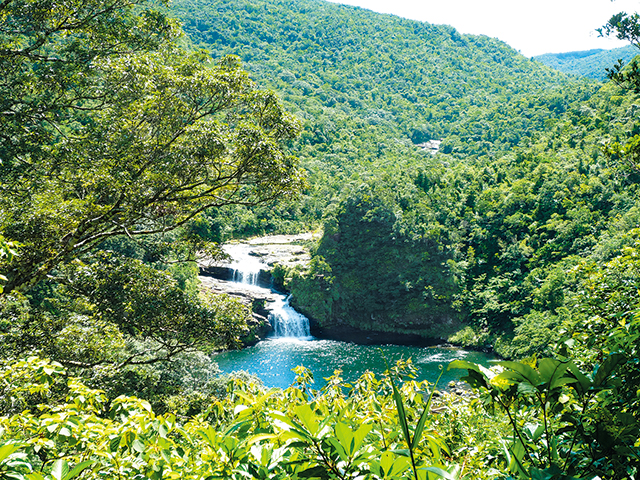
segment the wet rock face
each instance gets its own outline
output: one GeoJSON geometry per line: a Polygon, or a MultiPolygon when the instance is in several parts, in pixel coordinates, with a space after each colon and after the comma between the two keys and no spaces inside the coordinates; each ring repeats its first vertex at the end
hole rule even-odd
{"type": "Polygon", "coordinates": [[[267,288],[262,288],[251,285],[244,284],[216,278],[206,275],[201,275],[199,278],[203,286],[214,293],[219,294],[227,294],[236,297],[246,305],[252,307],[255,302],[262,302],[264,305],[263,310],[269,311],[268,304],[274,302],[278,295],[267,288]]]}
{"type": "Polygon", "coordinates": [[[234,250],[240,250],[242,255],[249,256],[256,260],[251,267],[256,271],[253,285],[238,282],[237,275],[237,264],[233,262],[217,262],[204,260],[199,263],[200,271],[200,281],[204,287],[218,293],[231,295],[240,298],[246,305],[250,306],[257,302],[262,302],[264,312],[268,317],[269,303],[273,302],[277,295],[271,292],[272,278],[269,272],[275,264],[290,266],[309,263],[310,255],[307,249],[298,243],[315,239],[317,234],[307,233],[295,235],[280,235],[260,237],[243,242],[229,244],[230,249],[229,253],[234,257],[234,250]]]}

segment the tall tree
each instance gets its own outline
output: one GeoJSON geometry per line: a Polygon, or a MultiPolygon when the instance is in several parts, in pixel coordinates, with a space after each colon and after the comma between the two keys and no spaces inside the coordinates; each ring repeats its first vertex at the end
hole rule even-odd
{"type": "MultiPolygon", "coordinates": [[[[638,13],[629,14],[622,12],[611,17],[607,24],[597,31],[604,36],[614,36],[619,39],[630,42],[635,48],[640,48],[640,17],[638,13]]],[[[623,170],[632,172],[636,175],[640,173],[640,135],[634,135],[625,142],[615,142],[607,145],[605,151],[610,160],[615,164],[621,164],[623,170]]],[[[607,77],[619,86],[636,94],[640,94],[640,64],[635,57],[627,66],[621,59],[610,69],[606,69],[607,77]]]]}
{"type": "MultiPolygon", "coordinates": [[[[606,24],[597,31],[603,36],[614,36],[620,40],[627,41],[637,48],[640,48],[640,17],[639,13],[629,14],[622,12],[612,16],[606,24]]],[[[633,89],[636,93],[640,93],[640,67],[634,58],[625,69],[625,62],[620,60],[610,69],[605,69],[609,79],[624,87],[633,89]]]]}
{"type": "Polygon", "coordinates": [[[297,121],[283,110],[273,93],[258,89],[234,57],[226,57],[213,65],[205,52],[187,52],[175,43],[181,32],[173,20],[143,0],[60,0],[4,0],[0,7],[0,234],[19,245],[12,260],[0,265],[8,280],[3,291],[26,290],[47,276],[55,267],[85,253],[109,237],[120,235],[136,236],[173,230],[209,207],[235,203],[251,205],[297,192],[304,182],[296,159],[287,153],[286,145],[297,133],[297,121]]]}

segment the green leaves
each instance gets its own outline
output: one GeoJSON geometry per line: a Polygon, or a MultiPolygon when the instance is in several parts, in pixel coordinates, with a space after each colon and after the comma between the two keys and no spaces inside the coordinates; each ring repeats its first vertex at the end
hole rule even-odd
{"type": "Polygon", "coordinates": [[[12,454],[20,448],[20,445],[12,444],[6,444],[1,446],[0,447],[0,463],[4,462],[6,458],[12,454]]]}
{"type": "Polygon", "coordinates": [[[495,372],[481,365],[463,360],[455,360],[450,362],[447,368],[448,370],[453,369],[467,369],[467,376],[461,378],[474,388],[489,388],[490,380],[497,375],[495,372]]]}
{"type": "Polygon", "coordinates": [[[183,289],[172,276],[140,261],[112,253],[100,253],[85,257],[85,263],[76,262],[58,272],[64,285],[57,288],[55,298],[49,299],[58,312],[56,322],[36,315],[30,320],[16,321],[6,340],[15,342],[17,350],[40,349],[69,366],[89,368],[98,365],[110,365],[121,372],[133,365],[151,365],[165,363],[187,352],[210,352],[222,348],[235,348],[246,333],[250,310],[240,302],[228,296],[183,289]],[[32,344],[37,337],[37,345],[32,344]]]}
{"type": "Polygon", "coordinates": [[[39,20],[24,31],[9,29],[3,37],[8,44],[0,57],[0,68],[9,77],[3,88],[4,112],[16,111],[0,118],[1,139],[15,138],[0,145],[5,160],[0,166],[0,204],[8,214],[0,225],[1,233],[22,244],[7,273],[5,292],[18,288],[30,289],[54,268],[79,256],[107,239],[121,234],[130,237],[170,232],[208,208],[232,204],[252,205],[295,193],[306,184],[296,159],[288,154],[286,144],[297,135],[298,121],[285,112],[274,94],[257,89],[236,58],[225,58],[213,65],[203,52],[189,53],[172,44],[175,24],[157,12],[146,11],[139,4],[117,0],[102,8],[94,1],[83,2],[77,9],[72,1],[55,3],[65,12],[60,23],[40,0],[29,0],[23,9],[11,2],[2,10],[8,24],[22,25],[29,16],[26,11],[38,12],[39,20]],[[12,51],[32,41],[34,51],[12,51]],[[49,69],[48,55],[57,57],[56,68],[49,69]],[[66,49],[72,44],[79,58],[66,49]],[[26,82],[28,95],[19,86],[26,82]],[[39,75],[48,71],[46,82],[39,75]]]}
{"type": "Polygon", "coordinates": [[[603,387],[617,368],[619,366],[623,364],[627,361],[627,357],[621,353],[613,353],[606,358],[597,368],[595,371],[595,375],[593,379],[593,387],[603,387]]]}
{"type": "MultiPolygon", "coordinates": [[[[511,436],[504,430],[503,453],[486,449],[486,444],[471,444],[464,419],[452,420],[464,410],[473,411],[474,421],[484,416],[479,402],[441,395],[437,409],[432,409],[433,389],[427,394],[427,383],[408,381],[401,385],[387,376],[379,381],[369,372],[352,387],[340,383],[336,375],[329,386],[309,398],[297,387],[266,390],[239,382],[208,413],[178,420],[173,415],[157,416],[147,401],[124,396],[113,399],[107,416],[104,393],[87,388],[77,380],[69,380],[67,402],[45,400],[37,417],[25,411],[0,417],[0,474],[12,479],[65,480],[89,475],[192,479],[213,478],[241,479],[334,478],[345,480],[360,476],[375,479],[456,479],[478,470],[478,460],[499,469],[510,465],[513,473],[520,476],[553,474],[559,467],[565,475],[583,478],[586,452],[599,452],[599,442],[613,448],[635,432],[633,418],[618,416],[608,421],[602,416],[598,420],[608,433],[594,436],[592,411],[606,395],[620,358],[612,358],[596,371],[578,379],[573,364],[563,371],[565,363],[552,361],[524,366],[515,362],[494,367],[499,373],[462,361],[455,362],[477,373],[491,390],[492,400],[513,420],[511,436]],[[454,442],[478,453],[462,457],[438,434],[449,427],[462,436],[454,442]],[[39,453],[46,449],[48,455],[43,466],[39,453]],[[547,463],[547,443],[551,446],[551,462],[547,463]],[[461,457],[469,467],[455,467],[461,457]],[[585,394],[578,394],[577,385],[587,388],[585,394]],[[529,385],[532,389],[522,390],[515,385],[529,385]],[[603,381],[594,381],[600,370],[603,381]]],[[[5,365],[0,378],[13,380],[4,392],[9,398],[29,384],[34,391],[46,391],[47,382],[63,372],[59,367],[37,359],[5,365]]],[[[499,445],[502,436],[487,432],[493,442],[499,445]]],[[[486,426],[501,420],[488,417],[486,426]]],[[[394,371],[401,371],[404,365],[401,361],[394,371]]]]}
{"type": "MultiPolygon", "coordinates": [[[[401,429],[408,451],[415,480],[418,480],[418,470],[416,462],[416,454],[421,440],[423,436],[425,424],[429,415],[431,415],[430,407],[434,392],[443,372],[441,373],[432,389],[412,436],[409,427],[408,419],[402,396],[395,383],[393,378],[394,372],[388,368],[389,378],[392,388],[393,396],[397,411],[398,419],[401,429]]],[[[431,437],[428,440],[435,457],[439,456],[440,450],[446,450],[446,446],[438,442],[435,438],[431,437]]]]}
{"type": "Polygon", "coordinates": [[[589,465],[604,461],[601,457],[612,444],[610,437],[604,438],[597,430],[618,429],[624,419],[606,418],[601,415],[598,404],[611,396],[612,380],[619,366],[625,363],[626,359],[621,353],[610,354],[592,373],[584,374],[572,361],[546,358],[533,363],[507,361],[497,362],[497,366],[485,371],[480,366],[461,361],[453,361],[448,368],[466,368],[470,374],[465,379],[471,384],[484,390],[489,396],[491,402],[499,406],[509,418],[513,433],[511,437],[503,440],[506,455],[512,472],[522,478],[570,478],[595,472],[589,465]],[[594,429],[594,422],[608,422],[608,427],[599,426],[594,429]],[[596,437],[601,444],[596,449],[593,444],[596,437]]]}
{"type": "Polygon", "coordinates": [[[53,479],[58,480],[70,480],[78,476],[85,470],[95,464],[91,461],[82,462],[76,465],[70,470],[69,465],[64,459],[60,459],[55,461],[52,467],[50,474],[53,479]]]}

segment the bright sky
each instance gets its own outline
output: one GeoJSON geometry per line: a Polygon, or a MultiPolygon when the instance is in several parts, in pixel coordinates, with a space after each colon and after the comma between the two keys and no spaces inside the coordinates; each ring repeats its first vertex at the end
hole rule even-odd
{"type": "Polygon", "coordinates": [[[335,3],[349,4],[382,13],[388,13],[415,20],[425,21],[434,24],[449,24],[462,33],[481,34],[497,38],[505,42],[526,56],[601,48],[608,49],[620,47],[626,44],[617,40],[600,38],[595,30],[604,25],[613,14],[623,11],[630,13],[640,10],[640,1],[635,0],[433,0],[329,0],[335,3]]]}

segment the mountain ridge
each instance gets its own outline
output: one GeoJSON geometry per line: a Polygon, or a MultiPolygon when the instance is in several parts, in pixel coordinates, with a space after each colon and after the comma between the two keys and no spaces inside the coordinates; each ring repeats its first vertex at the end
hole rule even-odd
{"type": "Polygon", "coordinates": [[[550,67],[567,74],[576,75],[602,81],[606,80],[606,69],[611,67],[619,59],[627,63],[636,56],[637,49],[630,45],[628,46],[609,50],[601,49],[596,49],[558,53],[548,53],[536,56],[532,58],[550,67]]]}

